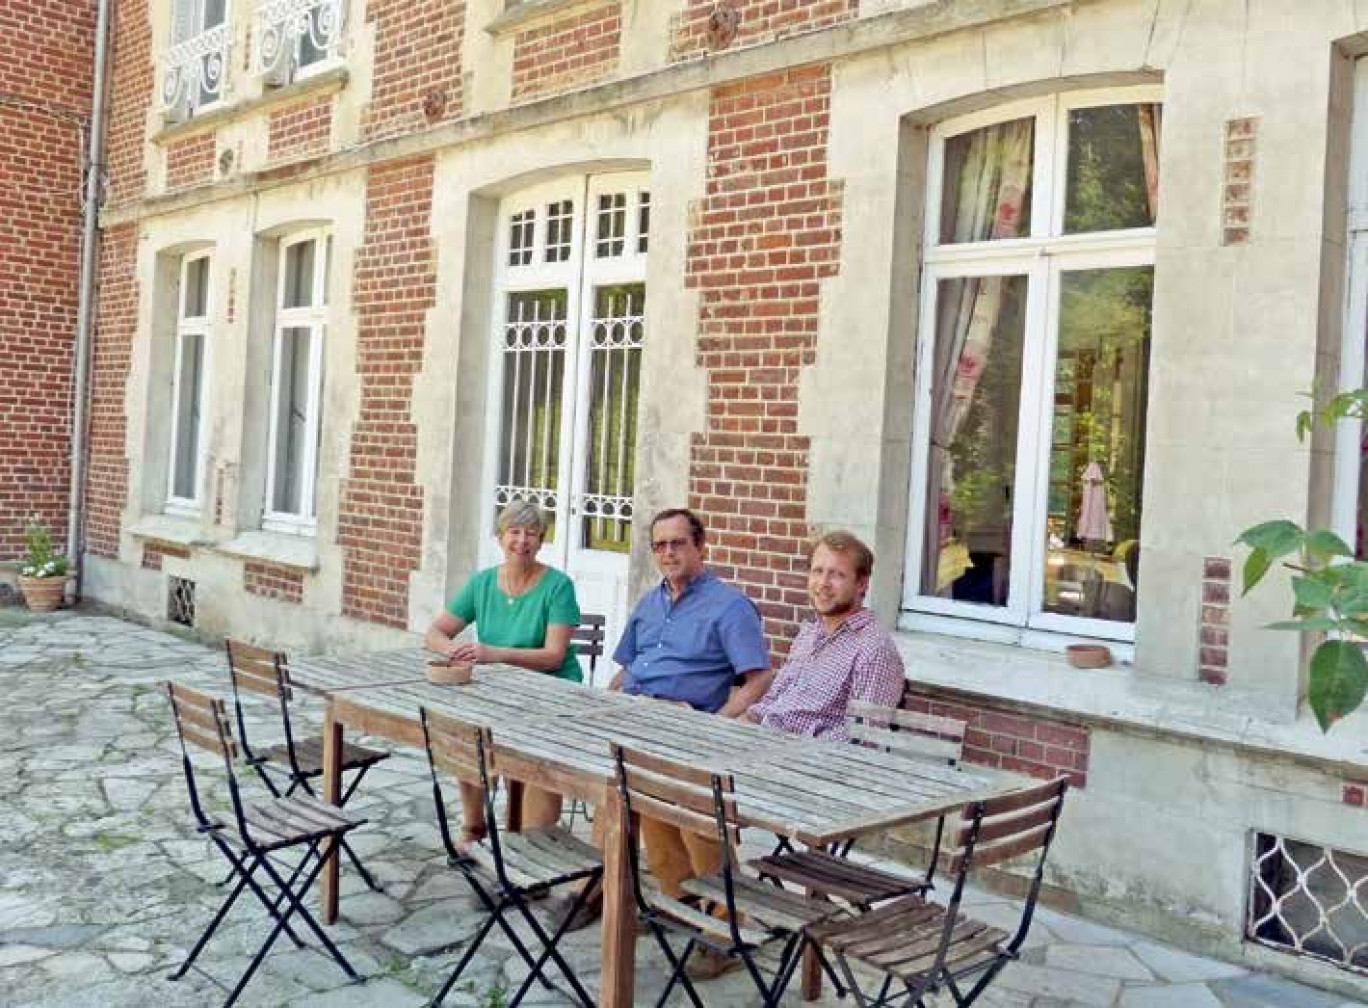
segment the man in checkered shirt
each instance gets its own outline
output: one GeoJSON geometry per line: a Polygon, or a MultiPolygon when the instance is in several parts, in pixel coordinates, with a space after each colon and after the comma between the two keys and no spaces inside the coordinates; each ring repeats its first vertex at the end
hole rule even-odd
{"type": "Polygon", "coordinates": [[[809,591],[815,615],[799,629],[785,664],[764,695],[741,716],[746,720],[795,734],[836,739],[845,738],[845,713],[852,700],[897,707],[904,689],[904,666],[890,635],[879,626],[872,611],[863,606],[875,558],[865,543],[846,531],[824,533],[814,543],[810,554],[809,591]]]}

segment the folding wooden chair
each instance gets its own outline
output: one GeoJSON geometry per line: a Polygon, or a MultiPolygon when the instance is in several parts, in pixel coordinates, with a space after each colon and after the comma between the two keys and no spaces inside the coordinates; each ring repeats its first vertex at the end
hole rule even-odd
{"type": "Polygon", "coordinates": [[[492,734],[486,729],[422,709],[420,714],[431,772],[438,824],[450,865],[460,870],[489,915],[467,945],[461,959],[430,1005],[439,1005],[464,971],[493,927],[497,924],[531,970],[507,1006],[516,1008],[537,978],[547,989],[556,989],[543,970],[550,959],[572,987],[575,997],[587,1008],[594,1008],[595,1003],[557,947],[584,902],[586,893],[600,883],[603,868],[599,851],[557,826],[514,833],[500,832],[494,810],[495,774],[514,781],[536,780],[541,768],[532,761],[500,755],[495,766],[492,734]],[[459,850],[453,842],[438,773],[447,773],[464,782],[479,785],[484,797],[488,833],[484,840],[459,850]],[[527,903],[558,888],[579,883],[572,908],[550,936],[530,910],[527,903]],[[528,925],[544,951],[535,958],[505,916],[511,908],[528,925]]]}
{"type": "MultiPolygon", "coordinates": [[[[287,798],[301,789],[311,797],[318,797],[312,783],[322,776],[323,739],[321,735],[296,738],[290,713],[293,691],[285,655],[229,639],[225,641],[241,748],[246,759],[276,798],[282,794],[271,772],[282,773],[287,783],[282,795],[287,798]],[[263,696],[278,704],[285,741],[256,752],[250,747],[242,697],[243,691],[263,696]]],[[[342,757],[342,773],[354,773],[338,804],[344,807],[371,766],[389,758],[390,753],[344,742],[342,757]]],[[[344,841],[342,849],[368,887],[379,892],[382,888],[365,868],[351,846],[344,841]]]]}
{"type": "MultiPolygon", "coordinates": [[[[782,837],[772,855],[749,863],[763,876],[777,879],[841,901],[861,909],[897,897],[930,891],[938,864],[945,819],[938,817],[931,858],[923,878],[917,879],[849,861],[848,857],[853,841],[831,851],[797,851],[782,837]]],[[[852,741],[899,755],[956,765],[961,756],[966,724],[962,721],[853,700],[847,711],[847,733],[852,741]]]]}
{"type": "Polygon", "coordinates": [[[174,980],[184,977],[241,894],[249,889],[276,923],[224,1003],[226,1008],[236,1001],[283,931],[299,948],[304,945],[289,922],[295,915],[304,921],[336,963],[353,981],[361,979],[301,902],[324,866],[319,848],[324,841],[338,841],[364,821],[350,818],[339,808],[308,796],[278,797],[266,802],[244,801],[232,766],[238,754],[224,702],[186,687],[166,683],[182,753],[183,768],[198,832],[206,836],[230,864],[236,883],[185,960],[169,977],[174,980]],[[188,745],[197,746],[222,756],[233,813],[232,824],[211,818],[202,802],[188,745]],[[277,852],[303,847],[303,856],[286,879],[272,858],[277,852]],[[259,870],[277,893],[273,900],[256,876],[259,870]]]}
{"type": "Polygon", "coordinates": [[[809,941],[806,928],[839,911],[833,903],[812,900],[742,873],[733,861],[740,834],[732,778],[617,745],[612,746],[618,785],[632,834],[628,843],[638,914],[650,929],[673,969],[656,1005],[665,1006],[676,983],[682,983],[694,1008],[704,1007],[685,968],[691,952],[702,946],[741,959],[767,1007],[778,1005],[809,941]],[[643,881],[635,819],[639,814],[719,841],[722,869],[715,875],[685,881],[685,893],[699,901],[699,907],[668,896],[643,881]],[[767,980],[758,967],[754,953],[771,943],[780,943],[779,965],[772,980],[767,980]],[[682,953],[677,954],[665,935],[668,930],[688,937],[682,953]],[[709,906],[727,911],[725,919],[708,912],[709,906]]]}
{"type": "Polygon", "coordinates": [[[1044,864],[1056,829],[1068,781],[1061,777],[1051,782],[965,806],[950,869],[956,880],[946,907],[912,895],[876,907],[855,918],[831,921],[810,929],[812,938],[833,954],[860,1008],[879,1008],[899,1002],[911,1008],[926,1008],[926,998],[944,988],[959,1008],[971,1006],[1006,964],[1017,958],[1030,927],[1043,878],[1044,864]],[[965,882],[971,870],[1034,854],[1033,873],[1017,927],[1011,935],[960,912],[965,882]],[[861,962],[885,975],[879,994],[870,999],[858,985],[849,961],[861,962]]]}

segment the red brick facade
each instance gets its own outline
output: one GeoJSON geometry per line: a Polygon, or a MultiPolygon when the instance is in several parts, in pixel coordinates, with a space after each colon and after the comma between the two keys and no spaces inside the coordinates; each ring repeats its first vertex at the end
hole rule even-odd
{"type": "Polygon", "coordinates": [[[128,464],[125,443],[126,424],[125,397],[131,350],[136,328],[139,287],[136,276],[138,227],[132,223],[105,230],[102,239],[99,276],[100,295],[92,363],[89,462],[86,490],[86,550],[100,556],[117,559],[122,511],[127,496],[128,464]]]}
{"type": "Polygon", "coordinates": [[[10,0],[0,5],[0,224],[0,561],[21,553],[23,525],[34,514],[50,528],[59,547],[64,543],[67,517],[73,350],[78,294],[82,128],[90,116],[91,65],[83,55],[93,44],[93,4],[10,0]]]}
{"type": "Polygon", "coordinates": [[[374,167],[368,176],[364,241],[356,256],[353,300],[357,321],[357,369],[360,399],[359,417],[352,435],[348,473],[342,484],[338,538],[344,552],[342,612],[347,616],[401,628],[408,626],[409,573],[419,564],[424,496],[415,481],[417,438],[411,412],[412,380],[422,364],[426,314],[435,302],[435,246],[430,232],[434,163],[431,156],[374,167]]]}
{"type": "Polygon", "coordinates": [[[842,189],[827,176],[830,69],[820,66],[792,70],[716,89],[710,103],[707,195],[694,209],[687,249],[686,286],[700,292],[697,361],[709,374],[707,430],[693,436],[689,505],[701,513],[710,530],[712,564],[759,602],[776,659],[785,654],[808,603],[803,550],[807,536],[806,491],[809,440],[797,431],[799,372],[814,361],[821,279],[836,273],[840,238],[842,189]]]}
{"type": "Polygon", "coordinates": [[[189,548],[178,544],[156,541],[148,541],[143,546],[141,564],[142,568],[159,571],[163,569],[163,560],[167,557],[179,559],[189,559],[191,554],[189,548]]]}
{"type": "Polygon", "coordinates": [[[171,189],[207,183],[213,181],[216,153],[216,133],[207,132],[170,143],[166,146],[166,188],[171,189]]]}
{"type": "Polygon", "coordinates": [[[271,111],[268,122],[268,161],[277,162],[316,156],[325,153],[330,149],[333,108],[333,96],[329,96],[271,111]]]}
{"type": "Polygon", "coordinates": [[[1228,558],[1208,557],[1204,559],[1202,589],[1202,601],[1199,640],[1198,676],[1201,681],[1214,685],[1225,685],[1228,675],[1228,622],[1231,593],[1231,562],[1228,558]]]}
{"type": "Polygon", "coordinates": [[[688,0],[685,9],[678,17],[673,27],[670,59],[674,61],[702,55],[719,47],[755,45],[787,36],[815,30],[854,19],[858,14],[858,0],[731,0],[729,5],[737,14],[735,36],[728,41],[725,36],[717,43],[712,35],[711,24],[718,5],[715,0],[688,0]]]}
{"type": "Polygon", "coordinates": [[[297,604],[302,602],[304,572],[298,569],[264,562],[246,561],[243,567],[243,584],[246,591],[251,594],[275,600],[297,604]]]}
{"type": "MultiPolygon", "coordinates": [[[[116,205],[141,196],[145,189],[146,174],[144,161],[147,141],[147,115],[155,93],[148,0],[120,0],[113,23],[113,52],[107,137],[107,160],[109,168],[109,202],[116,205]]],[[[93,49],[87,48],[81,56],[88,61],[93,60],[93,49]]]]}
{"type": "Polygon", "coordinates": [[[585,11],[575,17],[519,33],[515,39],[512,98],[515,103],[586,86],[610,77],[617,71],[621,38],[621,4],[612,2],[585,11]]]}
{"type": "Polygon", "coordinates": [[[407,133],[431,123],[459,118],[463,105],[461,51],[465,29],[465,0],[374,0],[367,4],[367,20],[374,25],[375,43],[371,99],[363,114],[362,132],[368,139],[407,133]]]}
{"type": "Polygon", "coordinates": [[[1047,780],[1062,775],[1068,776],[1073,787],[1086,787],[1090,750],[1090,732],[1088,728],[1039,716],[1005,712],[990,706],[942,701],[937,695],[910,686],[902,705],[908,710],[956,719],[966,722],[963,761],[1012,771],[1047,780]]]}

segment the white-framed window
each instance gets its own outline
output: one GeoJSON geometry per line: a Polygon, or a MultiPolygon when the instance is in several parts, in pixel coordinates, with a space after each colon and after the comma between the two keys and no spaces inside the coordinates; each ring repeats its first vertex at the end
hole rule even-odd
{"type": "Polygon", "coordinates": [[[320,73],[336,65],[341,57],[345,14],[345,0],[260,0],[254,18],[254,47],[256,72],[272,85],[282,85],[320,73]]]}
{"type": "Polygon", "coordinates": [[[1139,566],[1161,112],[1158,87],[1070,93],[1004,107],[941,124],[931,135],[919,335],[916,402],[903,624],[1018,642],[1035,631],[1132,641],[1139,566]]]}
{"type": "Polygon", "coordinates": [[[168,477],[164,512],[191,517],[200,512],[207,429],[204,419],[207,415],[209,357],[212,326],[212,256],[205,252],[183,256],[180,264],[172,382],[168,477]]]}
{"type": "Polygon", "coordinates": [[[314,531],[316,512],[315,500],[321,414],[331,240],[326,232],[307,232],[280,242],[276,310],[272,350],[266,491],[262,525],[269,530],[309,534],[314,531]]]}
{"type": "Polygon", "coordinates": [[[169,48],[164,61],[161,94],[162,107],[171,120],[181,121],[221,101],[227,95],[231,62],[232,34],[229,19],[229,0],[171,0],[172,17],[169,48]]]}

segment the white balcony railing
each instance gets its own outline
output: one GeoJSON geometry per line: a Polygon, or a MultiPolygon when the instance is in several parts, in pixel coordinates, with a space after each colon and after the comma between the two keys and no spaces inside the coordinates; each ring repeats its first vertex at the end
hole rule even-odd
{"type": "Polygon", "coordinates": [[[301,70],[328,62],[339,55],[342,41],[344,11],[343,0],[269,0],[257,9],[254,19],[254,41],[253,48],[255,71],[273,83],[286,83],[301,70]]]}
{"type": "Polygon", "coordinates": [[[164,66],[161,90],[161,103],[164,111],[186,117],[195,109],[222,99],[227,93],[227,73],[232,40],[229,24],[219,24],[173,46],[168,50],[164,66]]]}

